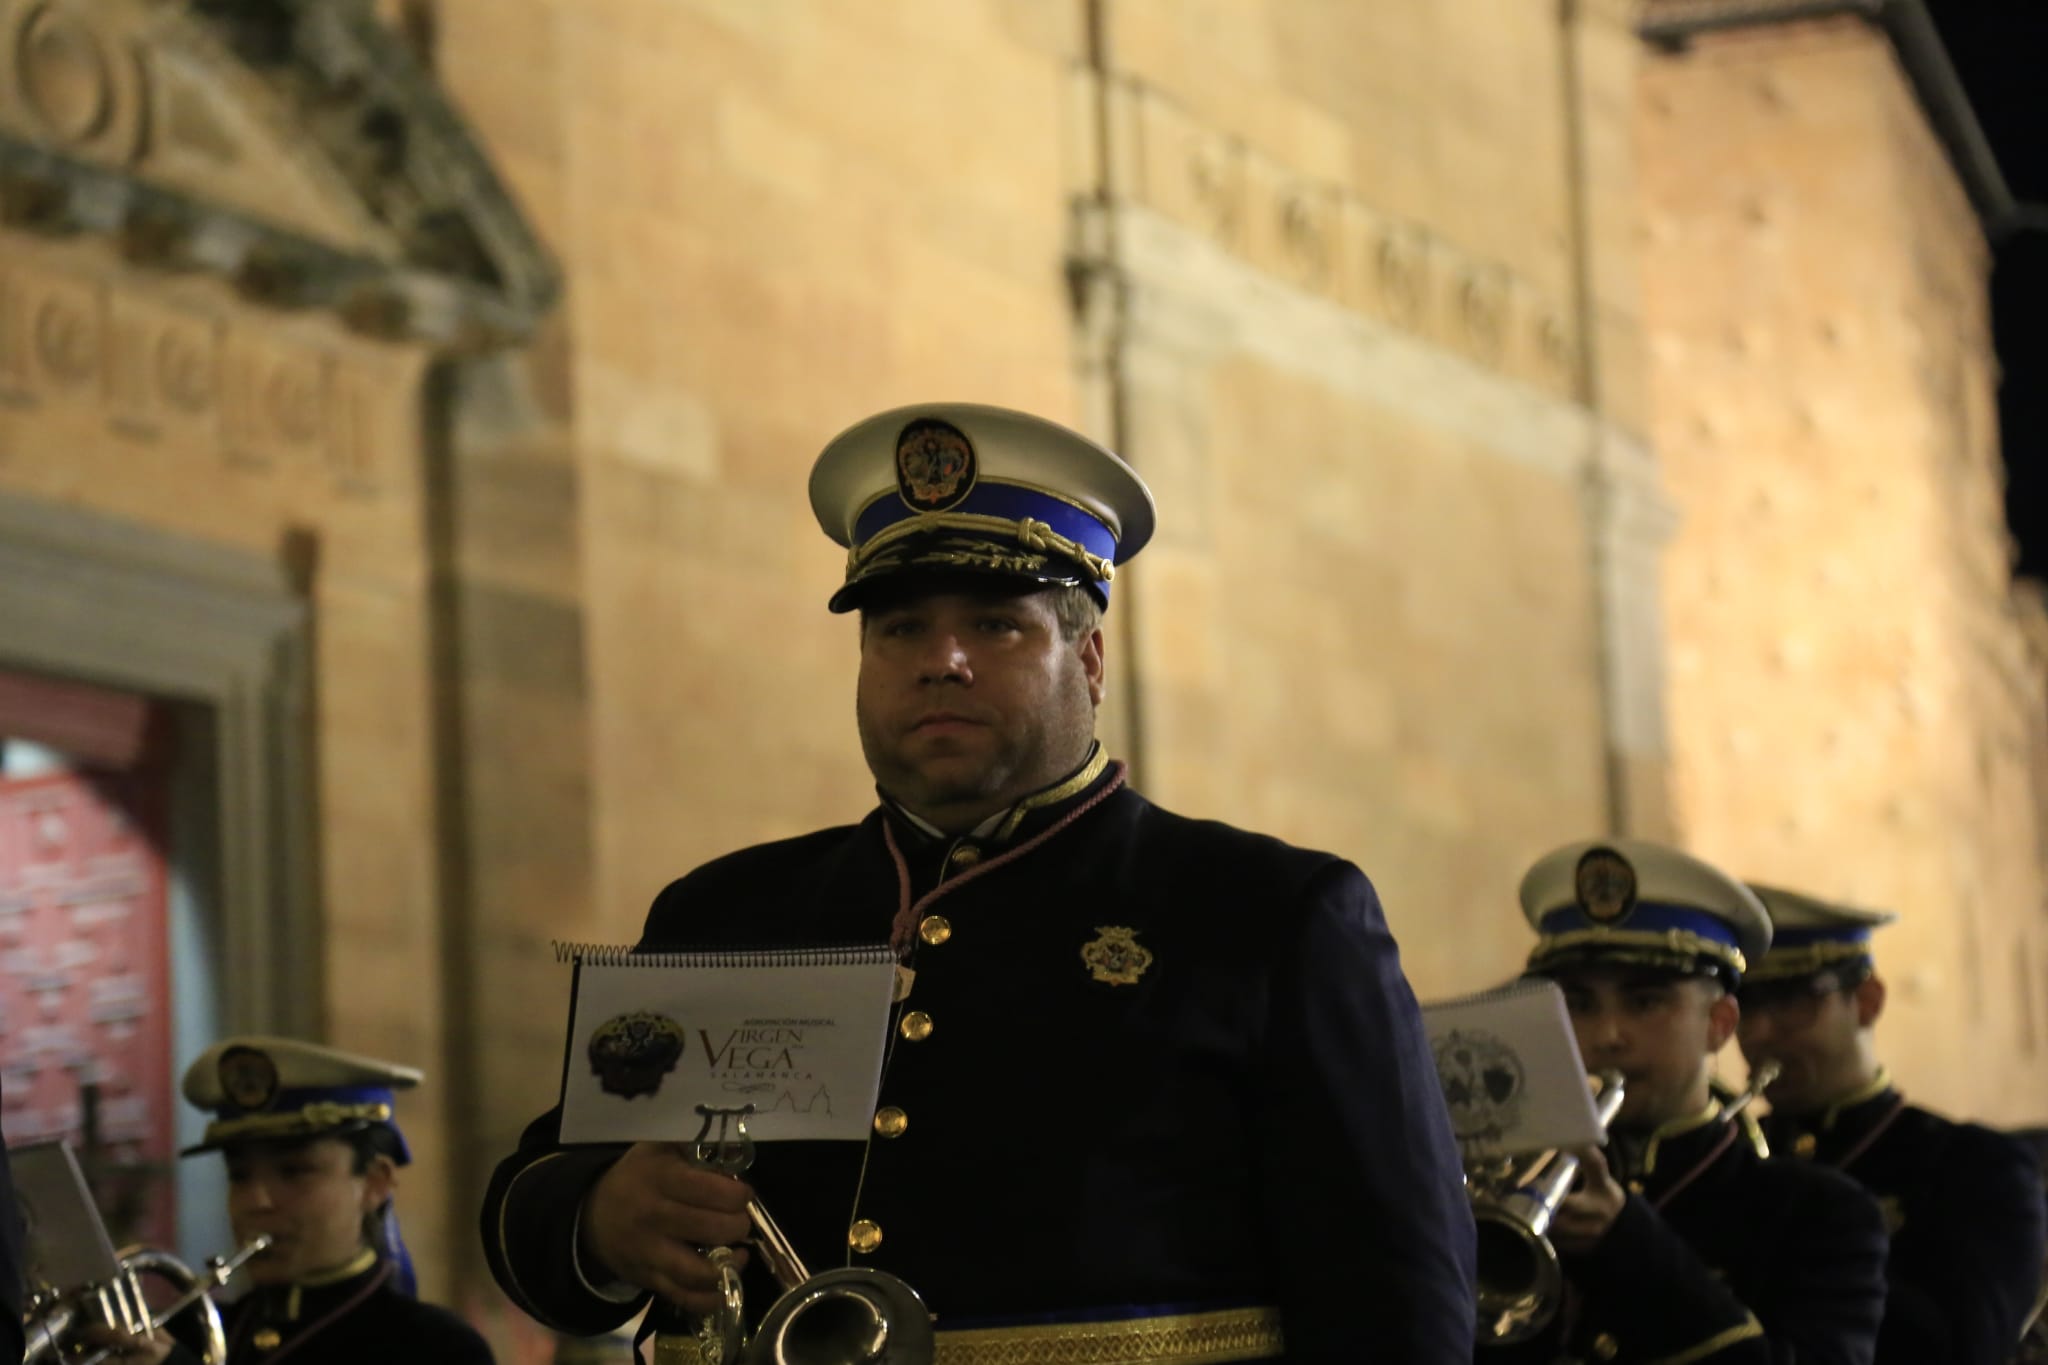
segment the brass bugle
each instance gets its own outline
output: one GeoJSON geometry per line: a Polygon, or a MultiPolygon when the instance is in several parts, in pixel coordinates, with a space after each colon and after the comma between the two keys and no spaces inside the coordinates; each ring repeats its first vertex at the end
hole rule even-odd
{"type": "MultiPolygon", "coordinates": [[[[1547,1327],[1562,1301],[1563,1275],[1557,1253],[1547,1234],[1559,1206],[1576,1179],[1581,1160],[1569,1152],[1549,1152],[1541,1156],[1526,1175],[1501,1194],[1474,1192],[1474,1215],[1477,1228],[1477,1276],[1478,1338],[1483,1345],[1508,1345],[1525,1340],[1547,1327]]],[[[1596,1101],[1596,1116],[1603,1135],[1626,1097],[1623,1079],[1618,1071],[1606,1070],[1597,1075],[1601,1085],[1596,1101]]]]}
{"type": "MultiPolygon", "coordinates": [[[[752,1231],[749,1242],[782,1291],[750,1339],[745,1332],[744,1298],[730,1248],[713,1248],[706,1254],[720,1272],[721,1309],[699,1331],[706,1352],[729,1365],[930,1365],[936,1349],[932,1318],[919,1295],[900,1278],[869,1267],[843,1267],[813,1275],[759,1199],[748,1201],[747,1212],[752,1231]]],[[[700,1109],[706,1124],[696,1143],[698,1163],[736,1174],[750,1162],[752,1142],[744,1130],[745,1113],[700,1109]],[[731,1123],[737,1135],[706,1141],[714,1115],[731,1123]]]]}
{"type": "Polygon", "coordinates": [[[227,1347],[218,1311],[210,1298],[213,1291],[225,1285],[236,1271],[271,1244],[271,1236],[261,1233],[230,1256],[210,1257],[203,1271],[195,1272],[170,1251],[133,1246],[119,1253],[119,1271],[112,1283],[37,1293],[30,1301],[24,1323],[27,1342],[24,1365],[62,1361],[66,1365],[101,1365],[119,1353],[117,1346],[86,1350],[75,1339],[86,1327],[113,1327],[133,1335],[150,1337],[187,1309],[199,1308],[199,1353],[204,1365],[226,1365],[227,1347]],[[150,1312],[139,1281],[146,1274],[168,1281],[180,1292],[162,1311],[150,1312]]]}
{"type": "MultiPolygon", "coordinates": [[[[1562,1302],[1563,1271],[1548,1231],[1559,1206],[1576,1179],[1581,1161],[1569,1153],[1550,1152],[1538,1157],[1529,1170],[1503,1194],[1474,1190],[1474,1213],[1478,1236],[1478,1340],[1485,1345],[1508,1345],[1529,1339],[1548,1325],[1562,1302]]],[[[1766,1061],[1753,1069],[1745,1089],[1724,1104],[1720,1117],[1733,1121],[1762,1094],[1781,1069],[1776,1061],[1766,1061]]],[[[1623,1102],[1625,1087],[1618,1071],[1599,1072],[1600,1088],[1595,1111],[1604,1135],[1623,1102]]]]}

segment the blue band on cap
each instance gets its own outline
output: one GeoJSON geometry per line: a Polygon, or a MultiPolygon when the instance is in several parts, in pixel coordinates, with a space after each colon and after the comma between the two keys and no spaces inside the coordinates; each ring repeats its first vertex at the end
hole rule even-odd
{"type": "Polygon", "coordinates": [[[1637,933],[1685,932],[1739,951],[1740,939],[1733,925],[1723,918],[1695,907],[1657,902],[1638,902],[1626,916],[1604,922],[1593,919],[1579,906],[1572,905],[1548,912],[1541,918],[1539,932],[1544,938],[1589,931],[1611,931],[1637,933]]]}
{"type": "MultiPolygon", "coordinates": [[[[1017,522],[1027,518],[1046,523],[1052,530],[1113,565],[1117,547],[1116,537],[1105,523],[1079,506],[1041,491],[983,478],[963,501],[940,515],[979,515],[1017,522]]],[[[859,515],[853,532],[854,547],[859,548],[890,527],[928,514],[917,512],[893,494],[879,498],[859,515]]]]}
{"type": "Polygon", "coordinates": [[[1798,948],[1821,944],[1867,945],[1871,938],[1871,926],[1858,925],[1854,926],[1804,928],[1779,928],[1773,938],[1772,951],[1798,948]]]}

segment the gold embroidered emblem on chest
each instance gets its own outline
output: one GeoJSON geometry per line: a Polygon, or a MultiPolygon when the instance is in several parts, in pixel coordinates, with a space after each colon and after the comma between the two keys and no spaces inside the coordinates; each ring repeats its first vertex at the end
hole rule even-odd
{"type": "Polygon", "coordinates": [[[1098,926],[1098,937],[1081,947],[1081,957],[1094,980],[1111,985],[1136,984],[1154,960],[1153,952],[1135,941],[1136,929],[1116,926],[1098,926]]]}

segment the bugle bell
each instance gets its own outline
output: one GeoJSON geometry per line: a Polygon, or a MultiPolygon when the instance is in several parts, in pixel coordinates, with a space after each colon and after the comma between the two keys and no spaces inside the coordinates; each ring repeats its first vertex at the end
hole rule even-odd
{"type": "MultiPolygon", "coordinates": [[[[1501,1185],[1475,1184],[1473,1194],[1478,1256],[1477,1292],[1478,1340],[1482,1345],[1511,1345],[1535,1336],[1553,1319],[1562,1301],[1563,1269],[1547,1230],[1577,1177],[1580,1161],[1569,1153],[1541,1154],[1527,1171],[1501,1185]]],[[[1780,1065],[1767,1061],[1752,1070],[1746,1089],[1722,1106],[1720,1118],[1735,1121],[1777,1076],[1780,1065]]],[[[1603,1133],[1609,1128],[1625,1097],[1621,1074],[1605,1069],[1597,1075],[1601,1084],[1595,1111],[1603,1133]]]]}
{"type": "Polygon", "coordinates": [[[210,1257],[203,1271],[195,1271],[168,1250],[133,1246],[118,1253],[119,1271],[110,1282],[68,1288],[44,1286],[31,1293],[24,1311],[26,1346],[23,1365],[101,1365],[116,1353],[113,1347],[94,1349],[81,1338],[89,1328],[108,1327],[133,1335],[151,1336],[188,1308],[197,1312],[200,1357],[205,1365],[226,1365],[227,1347],[219,1313],[211,1298],[212,1291],[224,1285],[243,1264],[270,1245],[270,1236],[259,1235],[230,1255],[210,1257]],[[153,1313],[144,1292],[144,1276],[166,1281],[177,1291],[172,1303],[153,1313]]]}
{"type": "MultiPolygon", "coordinates": [[[[1476,1188],[1473,1195],[1477,1240],[1477,1273],[1478,1339],[1485,1345],[1508,1345],[1528,1339],[1548,1325],[1562,1300],[1563,1273],[1556,1251],[1547,1234],[1558,1208],[1577,1176],[1580,1159],[1569,1153],[1551,1152],[1540,1155],[1527,1170],[1509,1180],[1504,1191],[1476,1188]]],[[[1595,1114],[1604,1133],[1623,1102],[1625,1089],[1620,1073],[1610,1070],[1600,1072],[1595,1114]]]]}
{"type": "MultiPolygon", "coordinates": [[[[931,1315],[916,1292],[898,1277],[870,1268],[848,1266],[812,1275],[759,1199],[746,1206],[752,1232],[750,1243],[782,1290],[750,1339],[745,1332],[744,1297],[730,1247],[712,1248],[707,1254],[720,1271],[721,1309],[700,1327],[697,1345],[707,1365],[929,1365],[936,1350],[931,1315]]],[[[697,1108],[705,1120],[694,1146],[697,1164],[736,1175],[752,1164],[752,1141],[744,1127],[752,1104],[736,1109],[697,1108]]]]}

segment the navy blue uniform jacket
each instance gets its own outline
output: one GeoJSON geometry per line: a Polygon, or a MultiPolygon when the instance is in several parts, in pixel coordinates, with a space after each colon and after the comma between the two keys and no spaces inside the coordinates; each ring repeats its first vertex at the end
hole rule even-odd
{"type": "Polygon", "coordinates": [[[2041,1288],[2044,1264],[2044,1216],[2040,1170],[2030,1151],[2017,1140],[1973,1124],[1957,1123],[1908,1104],[1887,1086],[1875,1095],[1809,1117],[1772,1116],[1765,1126],[1775,1149],[1843,1170],[1877,1197],[1891,1230],[1889,1291],[1877,1356],[1880,1365],[2003,1365],[2013,1354],[2024,1322],[2041,1288]]]}
{"type": "Polygon", "coordinates": [[[1720,1118],[1664,1136],[1637,1154],[1619,1134],[1610,1148],[1617,1179],[1630,1183],[1626,1205],[1606,1235],[1589,1254],[1562,1259],[1570,1293],[1564,1310],[1546,1333],[1521,1346],[1481,1349],[1483,1365],[1546,1365],[1559,1358],[1609,1362],[1709,1362],[1713,1365],[1870,1365],[1883,1306],[1885,1234],[1878,1208],[1854,1183],[1834,1172],[1761,1156],[1737,1124],[1720,1118]]]}
{"type": "MultiPolygon", "coordinates": [[[[647,917],[642,948],[877,943],[906,904],[951,926],[945,942],[915,942],[911,996],[896,1008],[880,1101],[908,1116],[902,1136],[862,1143],[765,1144],[748,1179],[813,1269],[868,1264],[901,1276],[922,1293],[940,1325],[1125,1306],[1200,1309],[1261,1302],[1281,1309],[1291,1359],[1401,1362],[1417,1365],[1470,1359],[1473,1229],[1457,1152],[1419,1016],[1373,889],[1351,863],[1218,824],[1172,816],[1123,786],[1116,764],[1020,806],[1018,826],[992,839],[924,840],[887,807],[855,825],[743,850],[708,864],[663,890],[647,917]],[[1082,954],[1108,928],[1126,929],[1153,958],[1133,985],[1098,981],[1082,954]],[[853,1220],[878,1223],[884,1240],[869,1256],[848,1250],[853,1220]],[[930,1017],[929,1036],[911,1042],[896,1025],[913,1009],[930,1017]]],[[[617,1149],[558,1153],[554,1113],[539,1118],[494,1176],[483,1212],[483,1239],[497,1280],[534,1317],[572,1333],[608,1330],[636,1309],[590,1294],[570,1264],[574,1220],[585,1192],[617,1149]]],[[[749,1285],[756,1312],[771,1291],[749,1285]]]]}
{"type": "MultiPolygon", "coordinates": [[[[442,1307],[421,1302],[392,1287],[386,1265],[380,1261],[357,1273],[320,1285],[266,1285],[252,1291],[221,1310],[228,1349],[227,1365],[257,1365],[277,1358],[301,1365],[492,1365],[493,1356],[483,1337],[461,1317],[442,1307]]],[[[184,1345],[174,1350],[165,1365],[196,1365],[198,1356],[184,1345]]]]}

